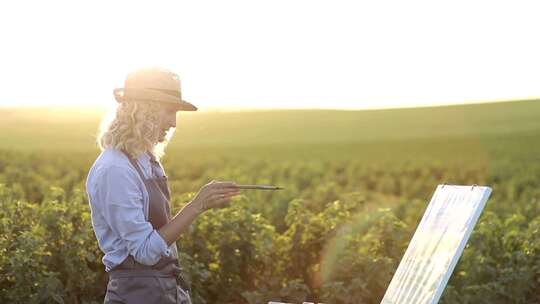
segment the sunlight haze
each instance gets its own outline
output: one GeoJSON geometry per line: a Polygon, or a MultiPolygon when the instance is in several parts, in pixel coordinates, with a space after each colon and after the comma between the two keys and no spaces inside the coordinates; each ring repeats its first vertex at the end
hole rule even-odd
{"type": "Polygon", "coordinates": [[[161,66],[178,73],[181,77],[183,98],[203,109],[220,108],[322,108],[353,109],[413,106],[530,98],[539,96],[540,44],[537,38],[540,21],[537,15],[540,7],[535,1],[326,1],[236,1],[95,1],[82,3],[73,1],[7,1],[0,4],[0,31],[2,35],[2,49],[0,53],[0,106],[106,106],[115,103],[112,92],[115,87],[122,87],[127,72],[146,66],[161,66]]]}

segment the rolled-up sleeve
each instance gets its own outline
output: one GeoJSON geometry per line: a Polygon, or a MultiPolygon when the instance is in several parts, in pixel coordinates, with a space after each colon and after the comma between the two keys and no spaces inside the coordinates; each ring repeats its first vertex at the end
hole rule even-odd
{"type": "Polygon", "coordinates": [[[124,167],[116,166],[111,166],[103,170],[101,178],[98,179],[96,188],[99,201],[103,203],[101,210],[104,218],[107,223],[111,228],[127,245],[128,253],[132,255],[137,262],[147,265],[153,265],[157,263],[162,256],[169,256],[171,253],[165,241],[161,236],[145,218],[143,208],[143,195],[140,186],[140,181],[137,176],[124,167]]]}

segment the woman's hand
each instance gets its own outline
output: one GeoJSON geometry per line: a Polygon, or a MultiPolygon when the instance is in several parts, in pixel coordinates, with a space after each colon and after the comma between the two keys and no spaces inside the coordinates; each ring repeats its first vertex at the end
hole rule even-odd
{"type": "Polygon", "coordinates": [[[192,201],[192,202],[197,208],[200,213],[207,210],[211,208],[220,208],[225,206],[229,204],[233,196],[240,194],[240,190],[236,187],[236,183],[228,181],[226,182],[222,182],[213,180],[209,183],[203,186],[192,201]]]}
{"type": "Polygon", "coordinates": [[[240,190],[234,182],[224,182],[212,181],[201,188],[193,200],[181,209],[171,221],[160,228],[158,232],[169,246],[180,238],[181,234],[185,232],[196,217],[204,211],[213,208],[218,208],[223,207],[229,204],[233,196],[240,194],[240,190]]]}

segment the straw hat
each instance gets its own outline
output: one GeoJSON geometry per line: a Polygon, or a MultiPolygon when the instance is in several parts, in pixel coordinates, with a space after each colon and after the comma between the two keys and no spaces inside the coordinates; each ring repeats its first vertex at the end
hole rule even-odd
{"type": "Polygon", "coordinates": [[[181,91],[180,80],[178,75],[168,70],[160,68],[145,68],[133,72],[128,75],[125,81],[124,88],[114,88],[114,95],[118,103],[128,100],[141,101],[153,101],[174,104],[177,111],[196,111],[197,107],[181,98],[181,91]]]}

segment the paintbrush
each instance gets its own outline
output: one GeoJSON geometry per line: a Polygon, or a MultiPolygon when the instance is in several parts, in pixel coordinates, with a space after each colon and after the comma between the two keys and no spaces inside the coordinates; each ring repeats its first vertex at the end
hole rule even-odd
{"type": "Polygon", "coordinates": [[[243,189],[262,190],[282,190],[285,188],[271,185],[237,185],[235,186],[239,189],[243,189]]]}

